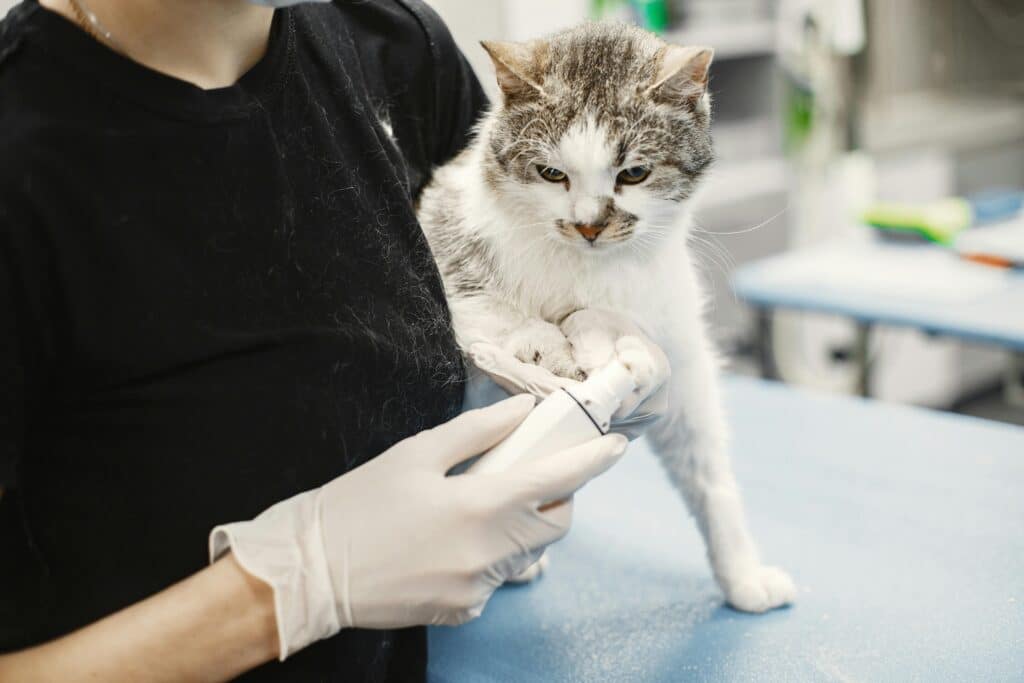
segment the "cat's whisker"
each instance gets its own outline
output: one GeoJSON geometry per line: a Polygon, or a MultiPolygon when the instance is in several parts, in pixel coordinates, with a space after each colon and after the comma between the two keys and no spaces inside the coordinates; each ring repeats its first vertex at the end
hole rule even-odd
{"type": "MultiPolygon", "coordinates": [[[[689,238],[698,245],[702,245],[705,249],[701,251],[705,256],[714,261],[721,269],[724,275],[728,276],[735,267],[735,262],[733,256],[729,250],[712,237],[702,237],[700,233],[710,236],[721,234],[705,230],[700,226],[694,223],[695,230],[690,233],[689,238]]],[[[735,298],[735,292],[730,290],[732,296],[735,298]]]]}
{"type": "MultiPolygon", "coordinates": [[[[702,257],[693,259],[695,266],[705,274],[705,283],[712,288],[712,294],[716,291],[714,273],[716,267],[727,280],[735,266],[731,254],[720,245],[710,240],[699,238],[694,235],[692,247],[695,253],[702,257]]],[[[735,301],[736,295],[733,289],[729,287],[729,294],[735,301]]]]}
{"type": "Polygon", "coordinates": [[[733,231],[720,232],[708,230],[694,222],[694,228],[706,234],[724,236],[729,236],[746,234],[752,232],[765,226],[779,218],[789,209],[788,202],[783,208],[768,218],[753,226],[733,231]]]}

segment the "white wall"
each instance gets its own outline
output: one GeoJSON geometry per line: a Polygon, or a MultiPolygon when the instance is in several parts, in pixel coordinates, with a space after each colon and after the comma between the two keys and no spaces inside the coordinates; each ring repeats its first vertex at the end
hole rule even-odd
{"type": "Polygon", "coordinates": [[[479,44],[479,40],[501,40],[505,38],[504,15],[501,2],[481,2],[477,0],[427,0],[443,18],[461,50],[465,55],[472,66],[490,98],[494,99],[497,94],[497,87],[493,77],[493,70],[490,60],[483,49],[479,44]]]}
{"type": "Polygon", "coordinates": [[[555,3],[548,0],[505,0],[502,4],[505,10],[507,37],[512,40],[526,40],[533,39],[576,24],[587,18],[589,4],[588,0],[559,0],[555,3]]]}
{"type": "Polygon", "coordinates": [[[482,2],[478,0],[427,0],[444,19],[459,46],[473,67],[492,100],[497,93],[492,64],[479,44],[480,40],[526,40],[545,35],[582,21],[587,15],[588,0],[493,0],[482,2]]]}
{"type": "Polygon", "coordinates": [[[16,0],[0,0],[0,16],[5,15],[10,8],[17,4],[16,0]]]}

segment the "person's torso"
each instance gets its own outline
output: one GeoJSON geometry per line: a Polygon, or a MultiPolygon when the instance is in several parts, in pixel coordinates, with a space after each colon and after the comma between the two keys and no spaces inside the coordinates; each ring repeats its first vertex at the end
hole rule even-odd
{"type": "MultiPolygon", "coordinates": [[[[25,170],[30,190],[53,194],[39,221],[53,316],[45,322],[45,343],[54,363],[46,400],[33,416],[15,495],[39,574],[42,606],[33,594],[31,641],[52,637],[152,594],[206,564],[206,536],[214,524],[252,517],[275,502],[328,481],[381,452],[398,440],[453,416],[460,406],[463,372],[437,272],[414,215],[411,199],[429,171],[410,113],[389,88],[389,50],[426,53],[426,37],[402,48],[381,32],[402,12],[402,30],[422,31],[407,8],[381,2],[382,9],[319,5],[277,13],[268,56],[234,88],[206,93],[155,75],[134,98],[49,53],[50,36],[36,44],[32,31],[76,30],[29,7],[17,78],[37,80],[30,96],[41,108],[75,106],[72,117],[60,115],[31,130],[39,150],[25,170]]],[[[424,635],[413,632],[348,632],[305,655],[317,675],[344,671],[373,680],[397,679],[422,669],[424,635]]],[[[0,648],[21,645],[6,623],[0,648]]],[[[146,78],[134,64],[118,78],[146,78]]]]}

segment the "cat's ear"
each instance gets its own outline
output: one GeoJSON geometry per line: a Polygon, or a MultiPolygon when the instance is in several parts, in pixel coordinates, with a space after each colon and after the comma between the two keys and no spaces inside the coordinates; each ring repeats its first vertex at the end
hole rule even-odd
{"type": "Polygon", "coordinates": [[[518,43],[513,42],[481,41],[481,45],[487,52],[495,66],[497,81],[506,101],[535,98],[543,95],[543,73],[547,63],[547,44],[542,42],[518,43]]]}
{"type": "Polygon", "coordinates": [[[673,103],[694,106],[698,104],[707,90],[709,68],[713,57],[713,49],[706,47],[688,47],[668,45],[660,51],[658,58],[658,69],[655,76],[645,90],[649,94],[673,103]]]}

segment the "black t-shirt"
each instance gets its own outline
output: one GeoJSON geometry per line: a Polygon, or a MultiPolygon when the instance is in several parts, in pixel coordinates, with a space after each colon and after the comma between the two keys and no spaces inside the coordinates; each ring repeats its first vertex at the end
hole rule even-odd
{"type": "MultiPolygon", "coordinates": [[[[158,591],[207,565],[207,535],[215,524],[251,518],[273,503],[326,482],[408,436],[454,416],[460,408],[464,367],[455,347],[440,279],[412,207],[432,168],[458,152],[486,99],[438,17],[418,0],[373,0],[304,5],[276,12],[266,56],[233,87],[207,91],[152,71],[103,47],[71,23],[30,0],[14,8],[0,26],[0,480],[7,491],[0,503],[0,652],[55,638],[158,591]]],[[[350,631],[247,675],[254,680],[416,680],[425,675],[425,629],[350,631]]]]}

